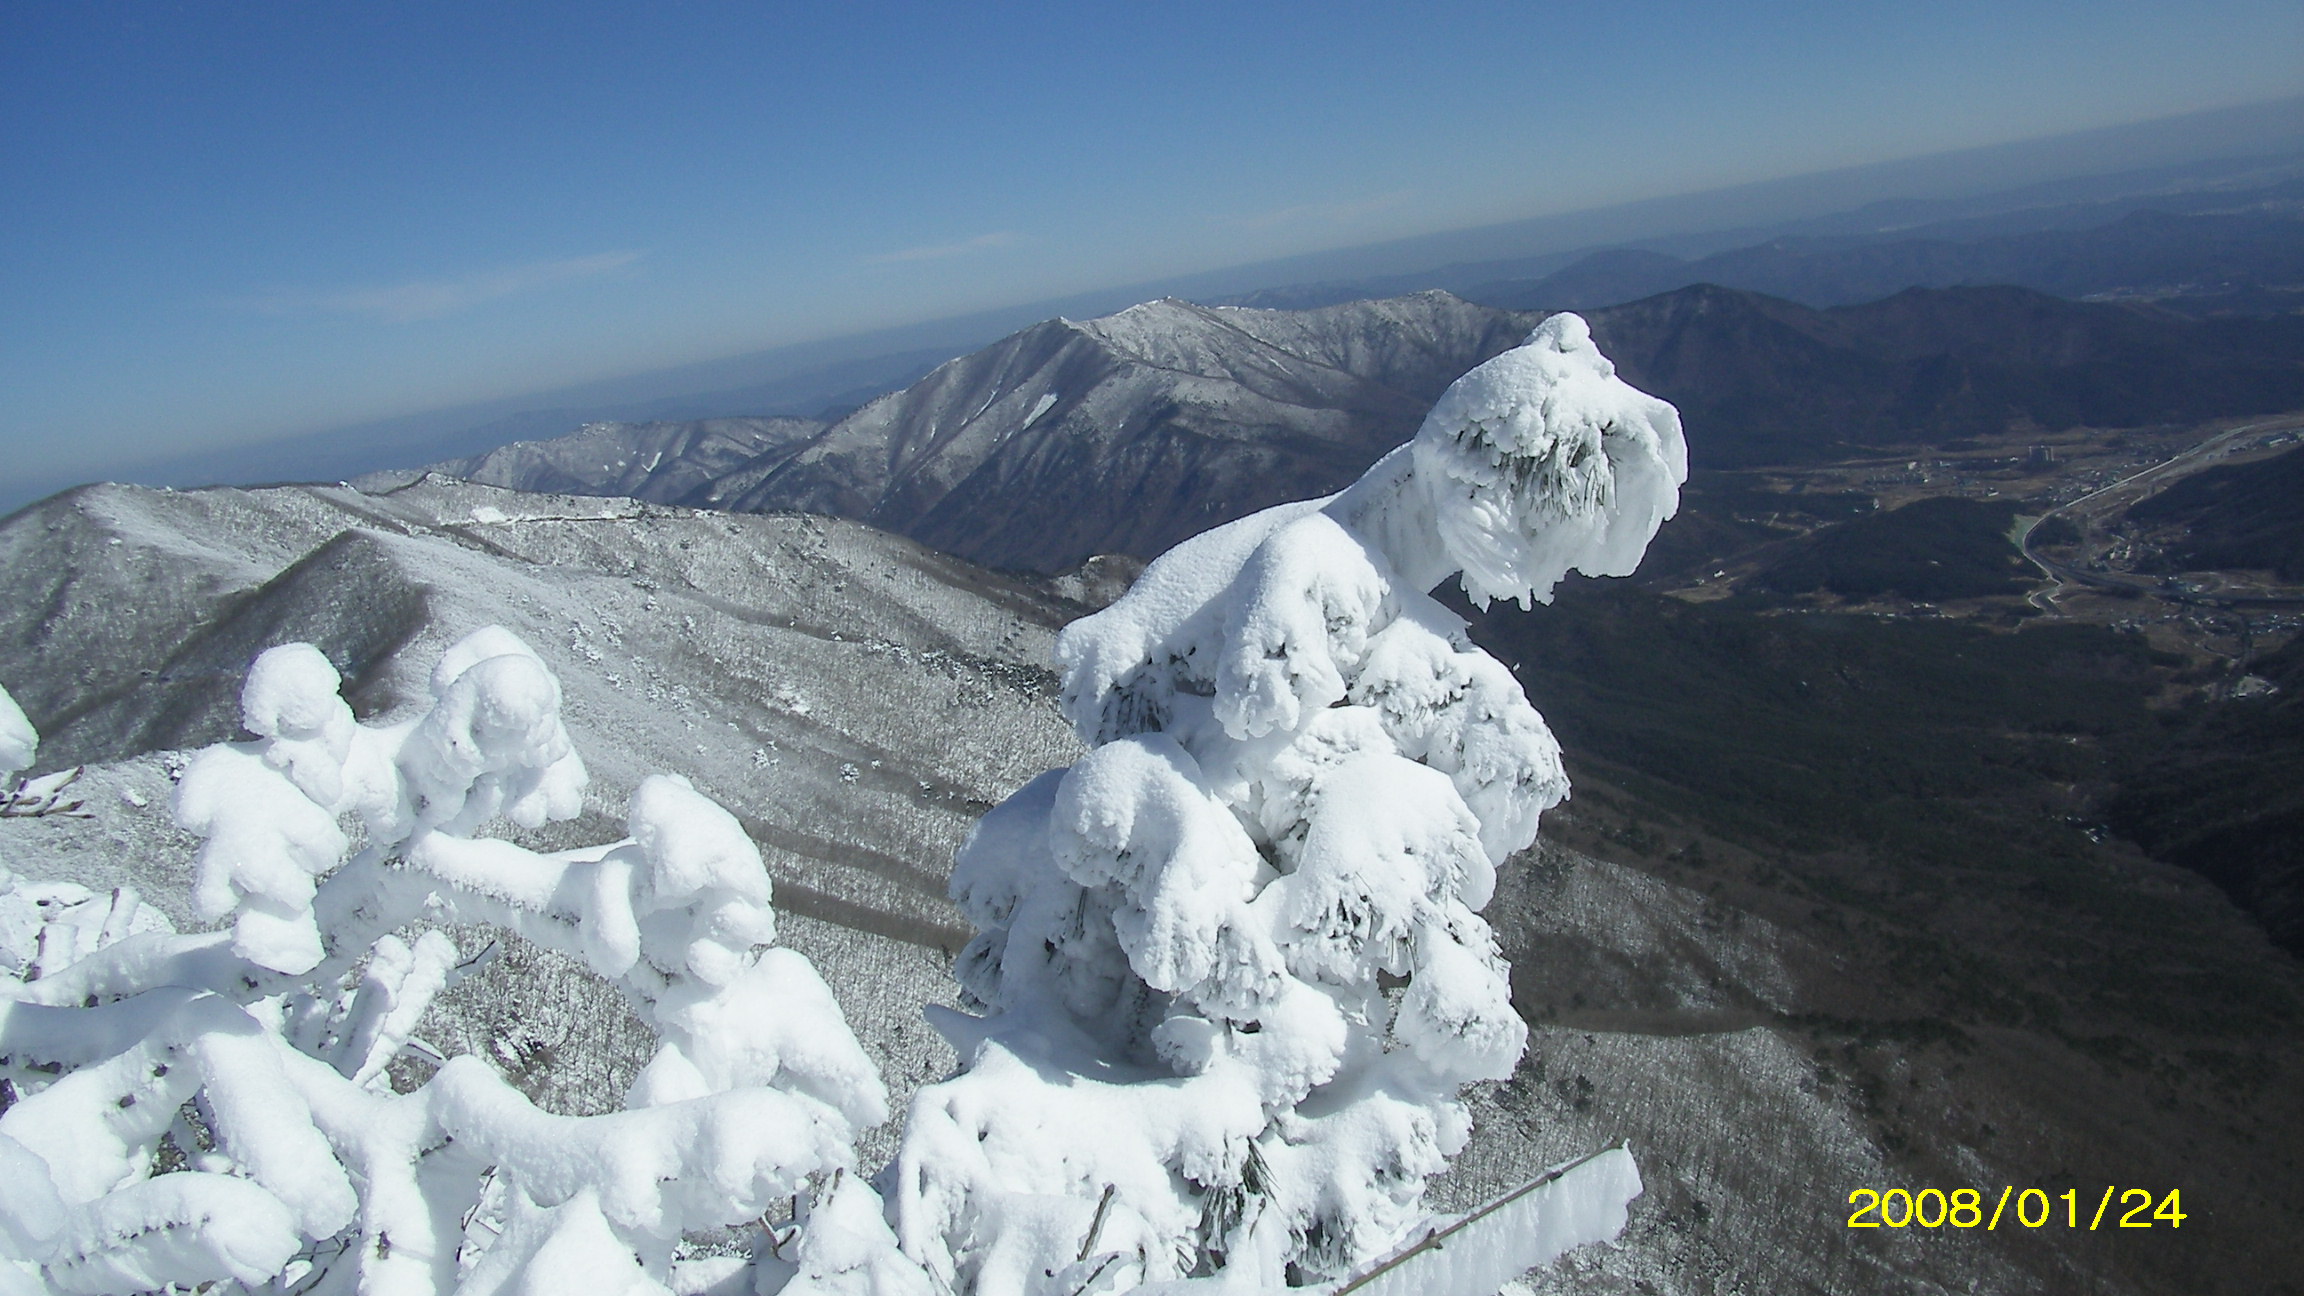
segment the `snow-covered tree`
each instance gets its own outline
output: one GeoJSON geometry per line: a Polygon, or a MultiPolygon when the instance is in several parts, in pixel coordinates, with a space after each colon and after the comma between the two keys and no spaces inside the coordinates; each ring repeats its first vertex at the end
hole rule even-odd
{"type": "MultiPolygon", "coordinates": [[[[249,741],[206,748],[185,769],[175,802],[178,821],[203,837],[194,902],[217,931],[177,936],[161,923],[98,923],[69,959],[42,959],[0,986],[0,1062],[17,1098],[0,1118],[0,1292],[125,1293],[209,1283],[370,1296],[534,1292],[665,1293],[683,1237],[758,1220],[817,1181],[836,1180],[790,1263],[770,1258],[757,1272],[769,1291],[925,1290],[925,1278],[898,1254],[869,1189],[852,1176],[854,1131],[887,1117],[885,1089],[814,968],[774,940],[770,884],[756,849],[728,813],[676,777],[650,777],[631,796],[624,841],[548,855],[474,833],[501,817],[528,828],[576,814],[586,775],[560,719],[558,681],[516,636],[490,627],[450,647],[432,677],[430,708],[397,724],[361,725],[341,698],[337,671],[310,645],[276,647],[256,659],[241,698],[249,741]],[[543,1112],[479,1057],[450,1058],[420,1085],[399,1060],[431,1001],[460,971],[448,927],[485,923],[580,959],[621,989],[661,1042],[617,1112],[580,1118],[543,1112]]],[[[32,733],[0,712],[0,765],[29,759],[32,733]]]]}
{"type": "Polygon", "coordinates": [[[1153,563],[1126,597],[1060,636],[1066,708],[1091,754],[1030,782],[985,817],[957,858],[952,893],[980,932],[959,958],[958,976],[985,1015],[936,1014],[967,1066],[915,1097],[899,1157],[883,1181],[903,1248],[948,1288],[990,1296],[1111,1290],[1209,1275],[1251,1289],[1338,1277],[1387,1252],[1420,1217],[1423,1188],[1469,1136],[1461,1086],[1511,1073],[1526,1039],[1483,908],[1502,862],[1534,840],[1540,815],[1568,792],[1558,746],[1513,679],[1427,591],[1456,574],[1473,600],[1545,601],[1566,571],[1625,576],[1675,505],[1687,464],[1676,411],[1619,380],[1577,316],[1559,315],[1449,388],[1414,437],[1338,496],[1277,507],[1195,537],[1153,563]]]}

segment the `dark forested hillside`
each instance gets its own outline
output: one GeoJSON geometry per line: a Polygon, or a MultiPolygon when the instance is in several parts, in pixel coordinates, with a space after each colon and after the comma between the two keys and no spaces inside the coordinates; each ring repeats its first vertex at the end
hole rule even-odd
{"type": "Polygon", "coordinates": [[[2169,716],[2137,758],[2107,813],[2113,826],[2156,856],[2193,868],[2211,879],[2261,920],[2279,943],[2304,958],[2304,638],[2251,664],[2254,673],[2274,686],[2274,691],[2212,703],[2197,703],[2169,716]]]}
{"type": "Polygon", "coordinates": [[[1889,446],[1924,445],[2027,428],[2142,426],[2304,406],[2304,318],[2193,321],[2147,307],[2066,301],[2018,288],[1913,289],[1866,305],[1817,310],[1753,293],[1702,285],[1587,314],[1597,340],[1631,382],[1675,402],[1689,425],[1705,431],[1690,441],[1693,460],[1710,468],[1812,462],[1889,446]]]}
{"type": "Polygon", "coordinates": [[[2130,508],[2127,517],[2148,527],[2177,529],[2175,538],[2164,549],[2161,567],[2175,571],[2221,568],[2269,569],[2288,581],[2304,581],[2304,447],[2265,461],[2212,468],[2189,477],[2130,508]]]}
{"type": "Polygon", "coordinates": [[[1823,591],[1853,600],[1894,594],[1910,600],[1942,600],[2022,593],[2034,572],[2007,537],[2017,511],[2012,503],[1937,496],[1833,526],[1788,546],[1745,582],[1745,586],[1789,595],[1823,591]]]}

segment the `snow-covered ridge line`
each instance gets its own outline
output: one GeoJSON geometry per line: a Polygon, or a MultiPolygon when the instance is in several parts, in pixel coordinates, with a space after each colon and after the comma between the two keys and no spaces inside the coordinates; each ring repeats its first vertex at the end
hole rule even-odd
{"type": "MultiPolygon", "coordinates": [[[[740,457],[716,424],[591,425],[559,441],[511,445],[482,460],[433,465],[434,470],[522,489],[634,495],[655,501],[745,511],[805,510],[862,520],[991,567],[1059,573],[1098,553],[1155,554],[1207,525],[1207,501],[1221,499],[1222,516],[1334,489],[1412,433],[1419,417],[1451,380],[1520,339],[1534,319],[1432,292],[1305,311],[1208,308],[1171,300],[1147,303],[1093,322],[1047,321],[941,365],[902,391],[882,395],[832,425],[794,433],[740,457]],[[665,455],[652,474],[632,471],[642,440],[665,455]]],[[[376,474],[360,484],[380,489],[412,475],[376,474]]]]}
{"type": "MultiPolygon", "coordinates": [[[[513,442],[476,456],[430,465],[427,470],[475,482],[529,492],[628,496],[660,504],[707,503],[713,480],[793,450],[825,426],[810,419],[769,417],[765,418],[714,418],[685,422],[592,422],[563,437],[513,442]]],[[[381,473],[362,479],[360,485],[382,487],[413,475],[381,473]]]]}

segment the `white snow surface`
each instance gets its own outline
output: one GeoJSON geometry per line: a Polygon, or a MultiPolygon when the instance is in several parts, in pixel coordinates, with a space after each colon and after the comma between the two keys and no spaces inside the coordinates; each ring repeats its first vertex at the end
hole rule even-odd
{"type": "Polygon", "coordinates": [[[4,779],[18,771],[30,767],[34,760],[38,743],[37,733],[21,709],[4,687],[0,687],[0,779],[4,779]]]}
{"type": "Polygon", "coordinates": [[[1512,679],[1426,591],[1459,571],[1471,597],[1544,601],[1567,570],[1626,575],[1675,504],[1687,463],[1674,410],[1622,383],[1575,316],[1558,316],[1448,389],[1415,439],[1338,496],[1269,509],[1186,541],[1153,563],[1126,596],[1058,637],[1066,709],[1090,755],[1031,781],[983,819],[955,862],[951,895],[978,929],[954,971],[985,1015],[938,1017],[969,1069],[915,1095],[902,1152],[885,1181],[903,1249],[952,1289],[1002,1296],[1177,1282],[1208,1274],[1263,1287],[1355,1273],[1387,1253],[1422,1219],[1421,1193],[1470,1134],[1460,1086],[1510,1075],[1527,1038],[1496,945],[1480,915],[1504,859],[1533,842],[1541,815],[1568,792],[1558,745],[1512,679]]]}

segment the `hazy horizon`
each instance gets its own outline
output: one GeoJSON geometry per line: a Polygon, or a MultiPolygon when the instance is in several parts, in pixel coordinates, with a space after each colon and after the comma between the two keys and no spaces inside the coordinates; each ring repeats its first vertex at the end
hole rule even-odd
{"type": "Polygon", "coordinates": [[[1361,263],[1446,253],[1450,237],[1706,194],[2246,105],[2293,119],[2304,17],[2288,6],[2234,3],[2191,13],[2042,4],[1903,16],[1777,4],[1731,18],[1661,5],[1610,15],[1472,4],[1411,17],[1382,10],[1164,10],[1165,22],[1054,9],[971,16],[890,10],[771,15],[720,7],[642,21],[600,10],[552,23],[543,9],[255,10],[187,15],[137,3],[17,14],[0,95],[26,130],[0,150],[9,251],[0,254],[0,442],[31,476],[62,482],[173,456],[563,389],[803,343],[1258,267],[1361,263]]]}

